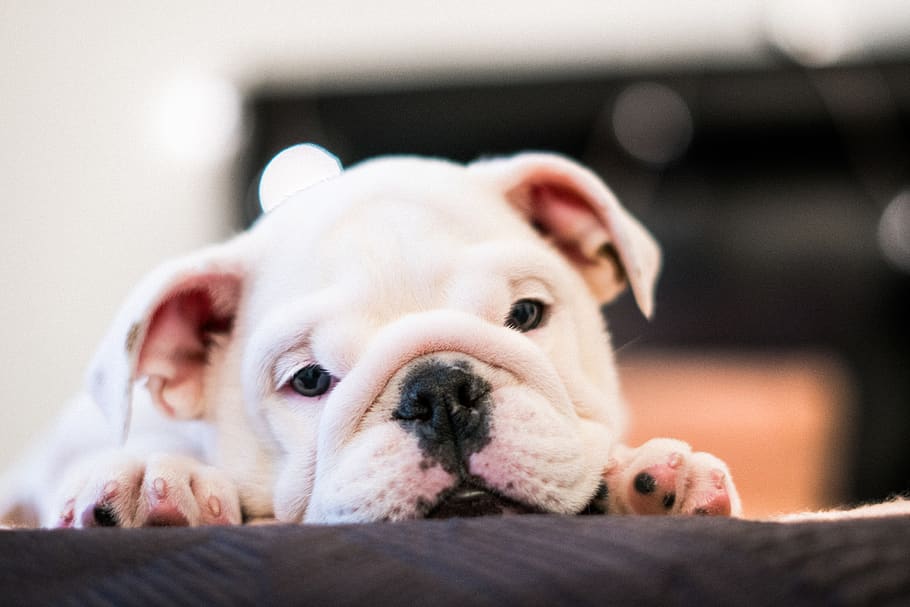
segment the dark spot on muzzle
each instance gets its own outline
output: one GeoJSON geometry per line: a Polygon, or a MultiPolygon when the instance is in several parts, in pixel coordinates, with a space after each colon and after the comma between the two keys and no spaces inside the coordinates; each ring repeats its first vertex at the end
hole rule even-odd
{"type": "Polygon", "coordinates": [[[490,440],[490,383],[475,374],[464,360],[451,363],[432,359],[420,363],[408,372],[400,386],[399,403],[392,416],[407,430],[417,435],[419,447],[428,459],[440,465],[448,472],[464,478],[466,458],[482,449],[490,440]]]}

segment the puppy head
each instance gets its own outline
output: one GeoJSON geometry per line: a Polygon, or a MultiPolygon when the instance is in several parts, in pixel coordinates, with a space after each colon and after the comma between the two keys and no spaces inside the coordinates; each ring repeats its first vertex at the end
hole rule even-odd
{"type": "Polygon", "coordinates": [[[114,416],[128,410],[127,387],[144,376],[151,399],[167,416],[216,416],[223,434],[254,436],[258,454],[236,452],[237,439],[223,440],[225,465],[242,477],[246,459],[268,459],[273,466],[275,515],[287,521],[355,521],[516,511],[578,512],[595,496],[610,448],[625,423],[613,363],[598,307],[630,284],[641,309],[649,315],[659,262],[657,245],[593,174],[564,158],[537,153],[463,166],[417,158],[388,158],[368,162],[292,196],[239,239],[158,271],[134,294],[102,349],[91,376],[97,399],[114,416]]]}

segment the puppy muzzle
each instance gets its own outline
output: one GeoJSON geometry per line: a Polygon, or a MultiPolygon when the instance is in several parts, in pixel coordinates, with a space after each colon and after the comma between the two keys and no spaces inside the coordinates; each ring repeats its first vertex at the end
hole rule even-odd
{"type": "Polygon", "coordinates": [[[458,353],[513,372],[540,392],[553,407],[571,416],[575,415],[572,402],[552,364],[522,336],[510,330],[491,326],[466,313],[446,310],[414,314],[386,327],[364,353],[358,364],[338,386],[330,401],[343,405],[329,407],[320,427],[319,464],[327,464],[340,445],[348,441],[358,428],[361,419],[396,373],[418,358],[443,352],[458,353]]]}

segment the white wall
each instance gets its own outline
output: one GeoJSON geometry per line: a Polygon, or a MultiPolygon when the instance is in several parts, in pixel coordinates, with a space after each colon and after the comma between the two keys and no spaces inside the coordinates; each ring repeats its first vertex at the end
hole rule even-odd
{"type": "MultiPolygon", "coordinates": [[[[156,117],[167,89],[179,77],[220,77],[242,90],[258,84],[314,86],[368,79],[384,81],[442,76],[452,78],[475,72],[519,74],[548,67],[581,70],[676,62],[754,63],[767,59],[767,6],[758,0],[677,2],[599,1],[557,2],[470,0],[444,4],[414,0],[305,2],[163,0],[154,2],[5,0],[0,3],[0,317],[0,468],[7,464],[62,405],[65,398],[80,388],[82,370],[107,322],[130,286],[157,261],[230,233],[229,156],[196,163],[169,153],[157,140],[156,117]]],[[[854,53],[857,41],[880,50],[902,45],[910,26],[910,3],[897,1],[835,2],[848,18],[815,32],[823,45],[845,32],[839,47],[854,53]]]]}

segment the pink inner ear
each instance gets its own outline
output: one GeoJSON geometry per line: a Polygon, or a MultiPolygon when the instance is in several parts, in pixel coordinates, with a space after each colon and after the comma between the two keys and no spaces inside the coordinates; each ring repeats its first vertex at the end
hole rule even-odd
{"type": "Polygon", "coordinates": [[[609,242],[609,235],[592,210],[589,203],[572,189],[560,185],[547,183],[532,185],[530,189],[530,213],[533,221],[544,234],[549,236],[577,263],[582,262],[593,263],[603,245],[609,242]]]}
{"type": "Polygon", "coordinates": [[[197,284],[188,289],[172,291],[153,313],[138,357],[137,376],[148,376],[148,388],[156,405],[169,416],[181,418],[195,418],[203,413],[202,393],[204,374],[212,344],[212,335],[229,331],[233,320],[233,305],[226,309],[223,302],[217,302],[217,289],[197,284]]]}

